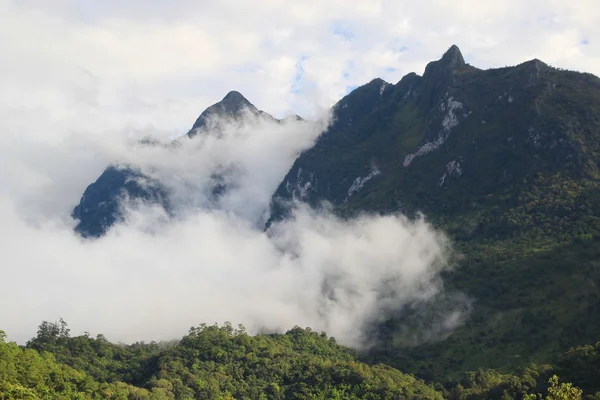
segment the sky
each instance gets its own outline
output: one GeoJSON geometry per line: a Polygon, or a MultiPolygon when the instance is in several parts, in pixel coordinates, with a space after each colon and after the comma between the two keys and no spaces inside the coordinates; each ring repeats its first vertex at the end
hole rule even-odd
{"type": "Polygon", "coordinates": [[[328,108],[353,88],[378,77],[394,84],[409,72],[422,73],[427,62],[438,59],[453,43],[459,46],[467,62],[481,68],[503,67],[538,58],[553,66],[600,74],[600,4],[595,0],[416,1],[328,0],[286,1],[182,0],[178,1],[0,0],[0,249],[4,286],[0,294],[0,328],[20,343],[32,336],[41,320],[65,318],[75,332],[104,333],[112,340],[168,339],[182,335],[191,324],[229,321],[246,324],[253,330],[283,331],[297,324],[327,331],[351,346],[365,345],[361,328],[402,307],[424,307],[440,298],[455,300],[411,341],[441,338],[466,319],[472,302],[459,294],[446,293],[439,272],[451,267],[452,247],[443,233],[433,230],[424,219],[410,221],[399,215],[339,220],[328,211],[297,207],[293,218],[267,233],[255,227],[268,210],[269,198],[300,152],[310,147],[328,123],[328,108]],[[70,213],[87,186],[111,163],[128,163],[160,180],[177,194],[183,211],[172,221],[153,205],[123,203],[127,219],[97,241],[85,241],[74,234],[70,213]],[[144,149],[131,144],[147,134],[164,140],[187,132],[200,113],[231,90],[239,91],[259,108],[277,117],[296,113],[318,122],[273,125],[267,121],[247,120],[243,126],[231,125],[223,136],[210,134],[176,151],[164,147],[144,149]],[[234,189],[215,209],[207,210],[197,200],[207,189],[210,175],[225,168],[234,189]]]}
{"type": "Polygon", "coordinates": [[[409,72],[422,73],[427,62],[437,59],[454,43],[459,46],[468,63],[481,68],[503,67],[538,58],[554,66],[600,74],[600,6],[596,0],[507,0],[499,2],[429,0],[425,1],[371,0],[342,1],[338,0],[276,1],[196,0],[108,1],[74,0],[0,0],[0,50],[3,60],[0,70],[0,115],[11,130],[37,130],[41,124],[52,129],[53,136],[77,129],[153,129],[175,132],[186,132],[203,109],[219,100],[230,90],[240,91],[257,107],[279,117],[293,113],[309,117],[338,100],[350,89],[378,77],[394,84],[409,72]]]}

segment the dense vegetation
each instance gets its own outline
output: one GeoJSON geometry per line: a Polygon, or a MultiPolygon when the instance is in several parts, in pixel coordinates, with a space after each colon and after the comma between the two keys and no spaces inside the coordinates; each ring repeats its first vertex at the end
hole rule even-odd
{"type": "Polygon", "coordinates": [[[114,345],[100,335],[94,338],[87,334],[71,338],[65,321],[59,323],[41,323],[37,336],[22,347],[8,342],[0,330],[0,399],[272,399],[451,399],[455,400],[478,399],[536,399],[543,392],[546,399],[563,399],[600,398],[600,381],[600,345],[575,347],[556,358],[555,365],[531,365],[512,374],[501,373],[493,370],[481,370],[464,374],[459,380],[428,384],[383,364],[369,365],[359,362],[355,352],[336,344],[335,339],[308,329],[295,328],[283,334],[248,335],[241,326],[235,330],[230,324],[194,327],[177,343],[137,343],[130,345],[114,345]],[[556,374],[567,381],[559,383],[556,374]]]}
{"type": "Polygon", "coordinates": [[[273,200],[273,221],[286,215],[290,197],[318,206],[324,200],[333,204],[340,215],[351,216],[365,212],[386,214],[400,212],[410,216],[422,211],[431,223],[449,234],[459,255],[454,269],[444,277],[448,292],[466,294],[475,304],[467,322],[445,340],[410,348],[402,339],[401,332],[407,321],[402,310],[372,332],[379,342],[368,359],[387,363],[426,379],[458,378],[465,371],[488,367],[508,372],[533,362],[550,362],[555,355],[579,344],[596,342],[600,327],[600,84],[596,76],[551,68],[537,59],[512,67],[481,71],[465,63],[457,47],[453,47],[438,61],[428,64],[423,77],[410,73],[394,86],[377,79],[351,92],[335,106],[335,121],[311,149],[300,156],[278,189],[273,200]]]}
{"type": "MultiPolygon", "coordinates": [[[[168,399],[160,389],[150,391],[132,386],[120,381],[115,381],[110,383],[97,381],[83,370],[74,368],[57,361],[55,355],[51,352],[39,352],[33,349],[22,348],[13,343],[7,343],[4,333],[0,330],[0,400],[23,399],[122,399],[168,399]]],[[[98,365],[103,362],[99,358],[89,357],[88,353],[88,365],[94,369],[103,368],[98,365]]],[[[76,363],[76,356],[71,360],[76,363]]]]}
{"type": "Polygon", "coordinates": [[[242,327],[235,329],[228,323],[221,327],[203,325],[191,328],[189,334],[175,344],[139,343],[125,346],[112,344],[101,335],[95,338],[86,335],[71,338],[65,322],[59,323],[42,323],[37,335],[22,348],[13,343],[6,343],[3,334],[0,343],[0,399],[58,398],[173,399],[225,399],[229,398],[266,399],[304,399],[321,398],[344,399],[442,399],[441,393],[423,382],[384,365],[370,366],[357,361],[355,353],[336,344],[334,339],[307,329],[294,328],[285,334],[249,336],[242,327]]]}

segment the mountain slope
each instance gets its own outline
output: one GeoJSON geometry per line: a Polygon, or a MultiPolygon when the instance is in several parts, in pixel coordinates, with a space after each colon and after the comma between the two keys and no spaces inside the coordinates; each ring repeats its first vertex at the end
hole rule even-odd
{"type": "Polygon", "coordinates": [[[425,214],[433,224],[449,233],[464,258],[446,280],[451,290],[461,290],[472,298],[475,305],[470,320],[446,341],[407,349],[407,338],[400,334],[406,321],[398,316],[379,329],[380,348],[375,348],[371,356],[431,377],[478,367],[508,367],[546,358],[579,342],[593,342],[600,329],[599,297],[600,271],[598,244],[600,221],[600,79],[592,75],[554,69],[536,59],[513,67],[481,70],[465,63],[459,49],[453,45],[440,60],[428,64],[422,77],[411,73],[394,85],[376,79],[349,94],[334,106],[334,122],[313,147],[299,157],[273,197],[271,223],[288,215],[291,198],[318,206],[323,200],[332,203],[339,214],[350,216],[363,212],[425,214]]]}
{"type": "MultiPolygon", "coordinates": [[[[103,235],[112,225],[123,217],[120,207],[124,198],[131,201],[140,200],[161,206],[165,211],[170,212],[169,191],[158,182],[149,178],[136,168],[130,165],[112,165],[107,167],[100,177],[85,190],[78,205],[73,209],[72,217],[80,221],[74,229],[84,237],[98,237],[103,235]]],[[[232,90],[219,102],[207,108],[197,119],[191,129],[182,140],[195,137],[209,131],[213,133],[217,132],[229,123],[240,123],[247,115],[251,115],[275,122],[280,121],[264,112],[259,110],[238,92],[232,90]]],[[[213,189],[215,195],[221,194],[225,189],[221,184],[217,183],[213,189]]],[[[145,140],[140,145],[152,146],[160,144],[145,140]]],[[[219,176],[215,176],[215,182],[219,182],[219,176]]]]}
{"type": "Polygon", "coordinates": [[[504,203],[500,193],[512,194],[516,189],[530,186],[524,180],[537,178],[538,174],[582,177],[596,182],[598,172],[599,144],[598,140],[600,79],[589,75],[555,70],[536,60],[515,67],[483,71],[464,64],[458,48],[454,46],[439,61],[428,64],[423,78],[411,73],[395,85],[375,80],[349,94],[334,107],[336,121],[314,146],[298,159],[276,192],[275,199],[296,197],[314,204],[325,199],[337,206],[383,211],[410,210],[419,209],[440,214],[463,215],[504,203]]]}
{"type": "Polygon", "coordinates": [[[128,167],[109,166],[95,182],[87,187],[78,205],[73,209],[72,217],[80,221],[75,229],[80,235],[93,237],[100,236],[121,217],[120,202],[124,197],[131,199],[140,199],[159,204],[168,209],[167,195],[165,189],[157,182],[150,180],[138,171],[128,167]]]}

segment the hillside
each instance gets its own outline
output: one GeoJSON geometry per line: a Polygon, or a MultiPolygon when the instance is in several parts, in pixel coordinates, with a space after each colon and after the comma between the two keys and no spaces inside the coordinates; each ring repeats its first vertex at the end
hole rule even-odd
{"type": "Polygon", "coordinates": [[[357,361],[355,352],[336,344],[335,339],[308,329],[294,328],[284,334],[249,336],[241,326],[237,330],[227,323],[221,327],[202,325],[191,328],[189,333],[180,340],[167,343],[136,343],[129,345],[111,344],[102,334],[94,338],[88,334],[72,337],[66,324],[62,319],[59,323],[43,322],[39,327],[38,334],[23,347],[7,341],[4,333],[0,330],[0,399],[150,399],[155,400],[178,399],[449,399],[564,399],[599,398],[599,363],[600,345],[576,347],[554,359],[555,365],[531,365],[510,375],[491,370],[480,370],[462,375],[459,381],[429,384],[382,364],[368,365],[357,361]],[[546,398],[539,394],[548,392],[546,398]]]}
{"type": "Polygon", "coordinates": [[[544,361],[576,344],[595,341],[600,330],[600,257],[600,171],[600,79],[592,75],[555,69],[537,60],[506,68],[481,70],[465,63],[458,47],[452,46],[439,61],[429,62],[422,77],[411,73],[395,85],[377,79],[353,91],[334,106],[334,122],[313,147],[298,158],[273,197],[271,223],[287,215],[291,198],[319,206],[323,200],[333,204],[338,213],[349,217],[362,212],[423,214],[452,237],[455,248],[462,256],[446,279],[448,289],[463,292],[473,300],[473,311],[467,323],[445,341],[411,348],[410,341],[400,333],[406,323],[402,310],[375,333],[380,343],[369,356],[433,379],[480,367],[508,369],[534,361],[544,361]]]}
{"type": "Polygon", "coordinates": [[[441,399],[442,395],[424,382],[384,365],[370,366],[357,361],[355,353],[336,344],[334,339],[307,329],[295,328],[284,334],[249,336],[242,328],[234,329],[229,323],[221,327],[203,325],[191,328],[189,334],[177,342],[169,344],[143,343],[121,346],[110,343],[101,335],[95,338],[85,335],[71,338],[65,322],[41,324],[37,335],[23,348],[7,342],[0,335],[0,399],[58,398],[129,399],[292,399],[325,398],[354,399],[441,399]]]}

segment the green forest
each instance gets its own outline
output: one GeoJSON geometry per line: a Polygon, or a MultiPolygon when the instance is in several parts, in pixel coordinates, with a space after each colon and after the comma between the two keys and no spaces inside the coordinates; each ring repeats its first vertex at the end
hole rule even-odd
{"type": "Polygon", "coordinates": [[[88,334],[71,336],[67,323],[62,320],[58,322],[42,322],[35,337],[22,346],[8,341],[4,332],[0,331],[0,399],[300,399],[554,399],[600,399],[600,343],[578,347],[556,356],[552,365],[530,365],[505,374],[491,369],[464,373],[458,380],[428,382],[381,363],[364,363],[363,354],[336,344],[335,338],[307,329],[296,327],[283,334],[269,334],[249,335],[241,325],[236,328],[229,323],[219,326],[202,324],[189,330],[188,334],[178,341],[155,343],[113,344],[102,335],[93,337],[88,334]]]}

